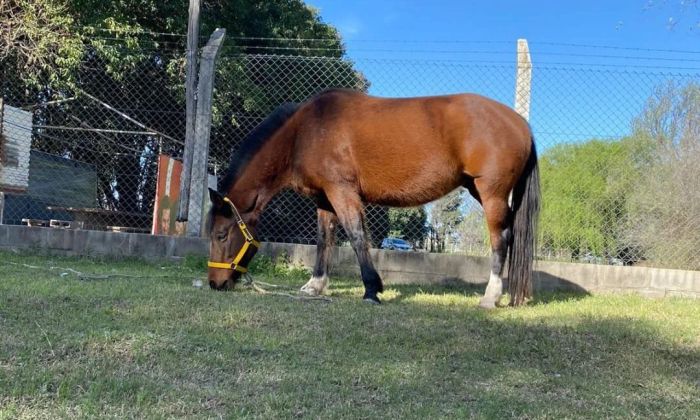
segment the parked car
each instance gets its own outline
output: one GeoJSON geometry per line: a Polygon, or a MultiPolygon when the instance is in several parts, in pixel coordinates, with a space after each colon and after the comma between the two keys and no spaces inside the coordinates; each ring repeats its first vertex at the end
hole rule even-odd
{"type": "Polygon", "coordinates": [[[405,240],[397,238],[385,238],[382,242],[381,249],[394,250],[405,251],[409,251],[413,250],[413,246],[405,240]]]}
{"type": "Polygon", "coordinates": [[[624,265],[624,261],[618,258],[614,257],[607,257],[596,256],[589,252],[580,257],[580,261],[586,263],[604,265],[611,265],[620,266],[624,265]]]}
{"type": "Polygon", "coordinates": [[[613,257],[609,257],[607,261],[609,265],[620,266],[621,266],[625,265],[623,260],[619,258],[613,257]]]}
{"type": "Polygon", "coordinates": [[[590,252],[586,252],[585,254],[580,257],[580,261],[585,263],[602,265],[605,264],[605,260],[603,257],[595,255],[590,252]]]}

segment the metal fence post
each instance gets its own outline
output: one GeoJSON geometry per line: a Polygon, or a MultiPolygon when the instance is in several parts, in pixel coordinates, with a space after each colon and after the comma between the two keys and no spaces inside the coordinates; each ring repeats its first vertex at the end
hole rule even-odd
{"type": "Polygon", "coordinates": [[[185,144],[183,152],[183,169],[180,186],[180,198],[177,219],[179,221],[186,221],[188,217],[188,213],[192,160],[195,137],[196,99],[195,95],[197,80],[196,74],[197,68],[197,57],[199,33],[199,24],[200,0],[189,0],[189,16],[187,40],[187,69],[185,86],[186,94],[186,133],[185,144]]]}
{"type": "Polygon", "coordinates": [[[518,39],[517,44],[517,71],[515,91],[515,110],[523,117],[527,120],[529,120],[531,88],[532,63],[530,57],[528,43],[526,39],[518,39]]]}
{"type": "Polygon", "coordinates": [[[4,131],[4,98],[0,95],[0,169],[3,164],[4,148],[5,144],[4,131]]]}
{"type": "Polygon", "coordinates": [[[203,206],[207,183],[207,170],[209,141],[212,116],[211,112],[216,60],[225,36],[225,29],[219,28],[214,31],[206,45],[202,50],[199,73],[195,126],[195,139],[193,151],[190,190],[190,198],[188,208],[187,236],[198,237],[202,235],[202,224],[203,206]]]}

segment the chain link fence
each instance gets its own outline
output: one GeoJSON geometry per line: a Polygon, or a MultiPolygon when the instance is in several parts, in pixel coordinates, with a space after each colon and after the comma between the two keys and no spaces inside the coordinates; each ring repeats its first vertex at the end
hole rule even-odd
{"type": "Polygon", "coordinates": [[[156,183],[158,155],[164,153],[177,157],[182,148],[184,136],[184,113],[181,82],[174,78],[167,65],[173,61],[156,52],[143,52],[141,61],[126,69],[115,70],[95,56],[81,64],[75,83],[56,83],[37,85],[23,85],[13,78],[13,69],[0,67],[3,75],[2,88],[3,111],[2,126],[2,166],[0,170],[0,190],[4,194],[2,223],[124,231],[151,232],[156,183]]]}
{"type": "MultiPolygon", "coordinates": [[[[634,66],[538,64],[538,54],[533,52],[530,119],[540,157],[543,203],[539,234],[539,258],[603,264],[645,265],[700,270],[700,233],[700,189],[695,185],[700,176],[700,70],[634,66]]],[[[2,153],[0,180],[4,194],[2,223],[61,223],[80,228],[151,231],[158,178],[158,155],[181,159],[185,129],[183,50],[164,53],[152,51],[127,71],[116,74],[97,61],[82,65],[78,86],[62,89],[47,85],[33,91],[3,82],[2,153]]],[[[350,88],[381,96],[414,96],[469,92],[480,93],[512,106],[515,95],[516,63],[407,59],[365,58],[352,61],[331,57],[233,53],[225,50],[217,62],[209,156],[209,171],[220,176],[246,135],[282,102],[300,102],[328,88],[350,88]]],[[[401,239],[417,250],[490,256],[489,244],[481,207],[461,189],[440,200],[418,208],[402,209],[366,206],[367,225],[374,247],[393,248],[401,245],[385,239],[401,239]]],[[[316,211],[312,200],[288,191],[279,195],[268,206],[259,225],[261,240],[313,244],[316,239],[316,211]]],[[[342,244],[346,239],[341,231],[338,240],[342,244]]]]}

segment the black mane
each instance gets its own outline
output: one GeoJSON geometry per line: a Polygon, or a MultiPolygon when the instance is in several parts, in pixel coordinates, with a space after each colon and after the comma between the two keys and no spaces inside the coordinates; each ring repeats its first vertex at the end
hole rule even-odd
{"type": "Polygon", "coordinates": [[[224,194],[228,192],[239,175],[240,172],[273,134],[296,112],[300,105],[296,103],[284,103],[277,108],[262,122],[251,131],[244,139],[241,143],[239,149],[233,153],[227,170],[218,185],[218,190],[224,194]]]}

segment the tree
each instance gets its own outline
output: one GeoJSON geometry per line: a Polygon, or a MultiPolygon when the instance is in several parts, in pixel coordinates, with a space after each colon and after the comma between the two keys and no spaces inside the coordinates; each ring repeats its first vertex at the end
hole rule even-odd
{"type": "Polygon", "coordinates": [[[419,248],[425,239],[427,231],[427,214],[424,207],[414,207],[412,208],[392,208],[388,210],[389,235],[402,238],[410,242],[419,248]]]}
{"type": "Polygon", "coordinates": [[[700,32],[700,9],[698,0],[676,0],[672,1],[664,0],[645,0],[643,11],[663,11],[663,19],[665,19],[666,28],[670,31],[679,30],[686,30],[690,32],[700,32]]]}
{"type": "MultiPolygon", "coordinates": [[[[0,43],[2,94],[8,103],[18,105],[40,105],[57,99],[80,98],[49,107],[37,106],[35,121],[37,125],[87,127],[129,131],[137,128],[80,95],[86,91],[149,127],[176,139],[184,140],[184,58],[185,38],[167,33],[184,33],[187,23],[188,1],[126,0],[0,0],[0,17],[3,21],[0,43]]],[[[216,27],[226,27],[228,35],[218,73],[214,102],[211,153],[212,160],[220,167],[227,163],[232,147],[279,103],[286,101],[300,101],[312,94],[329,87],[367,88],[367,82],[343,56],[342,42],[335,28],[321,21],[317,11],[298,0],[202,0],[202,34],[206,36],[216,27]],[[299,41],[292,44],[270,41],[264,38],[286,38],[299,41]]],[[[99,204],[107,208],[148,213],[152,205],[156,153],[161,148],[177,157],[181,146],[157,136],[89,133],[80,136],[44,129],[33,142],[35,148],[95,165],[99,178],[99,204]]]]}
{"type": "Polygon", "coordinates": [[[642,251],[649,260],[657,264],[674,268],[700,269],[700,259],[696,251],[700,248],[700,238],[697,227],[700,217],[700,189],[696,186],[700,175],[700,84],[691,82],[684,85],[669,83],[658,88],[649,99],[645,108],[635,122],[635,136],[645,139],[653,146],[649,169],[642,173],[629,199],[627,210],[629,214],[627,226],[627,239],[642,251]]]}
{"type": "Polygon", "coordinates": [[[465,213],[461,222],[458,227],[458,239],[461,248],[469,255],[480,255],[489,256],[491,253],[490,239],[488,229],[485,221],[483,209],[479,204],[474,201],[475,205],[465,213]]]}
{"type": "Polygon", "coordinates": [[[648,143],[634,136],[617,141],[590,140],[583,143],[557,145],[543,153],[540,160],[543,203],[540,224],[540,243],[546,252],[558,254],[565,250],[575,259],[589,252],[597,256],[618,256],[627,249],[624,232],[624,220],[626,216],[626,199],[643,170],[649,148],[648,143]]]}
{"type": "Polygon", "coordinates": [[[74,30],[75,20],[64,3],[58,0],[0,0],[0,19],[3,23],[0,29],[0,60],[3,64],[0,69],[4,88],[9,82],[26,84],[36,88],[45,83],[54,83],[64,78],[71,79],[72,72],[80,63],[84,50],[82,39],[74,30]]]}
{"type": "Polygon", "coordinates": [[[436,252],[445,252],[446,246],[448,242],[453,244],[457,242],[457,228],[464,218],[461,209],[465,189],[459,188],[433,203],[430,210],[430,223],[431,239],[430,250],[436,252]]]}

